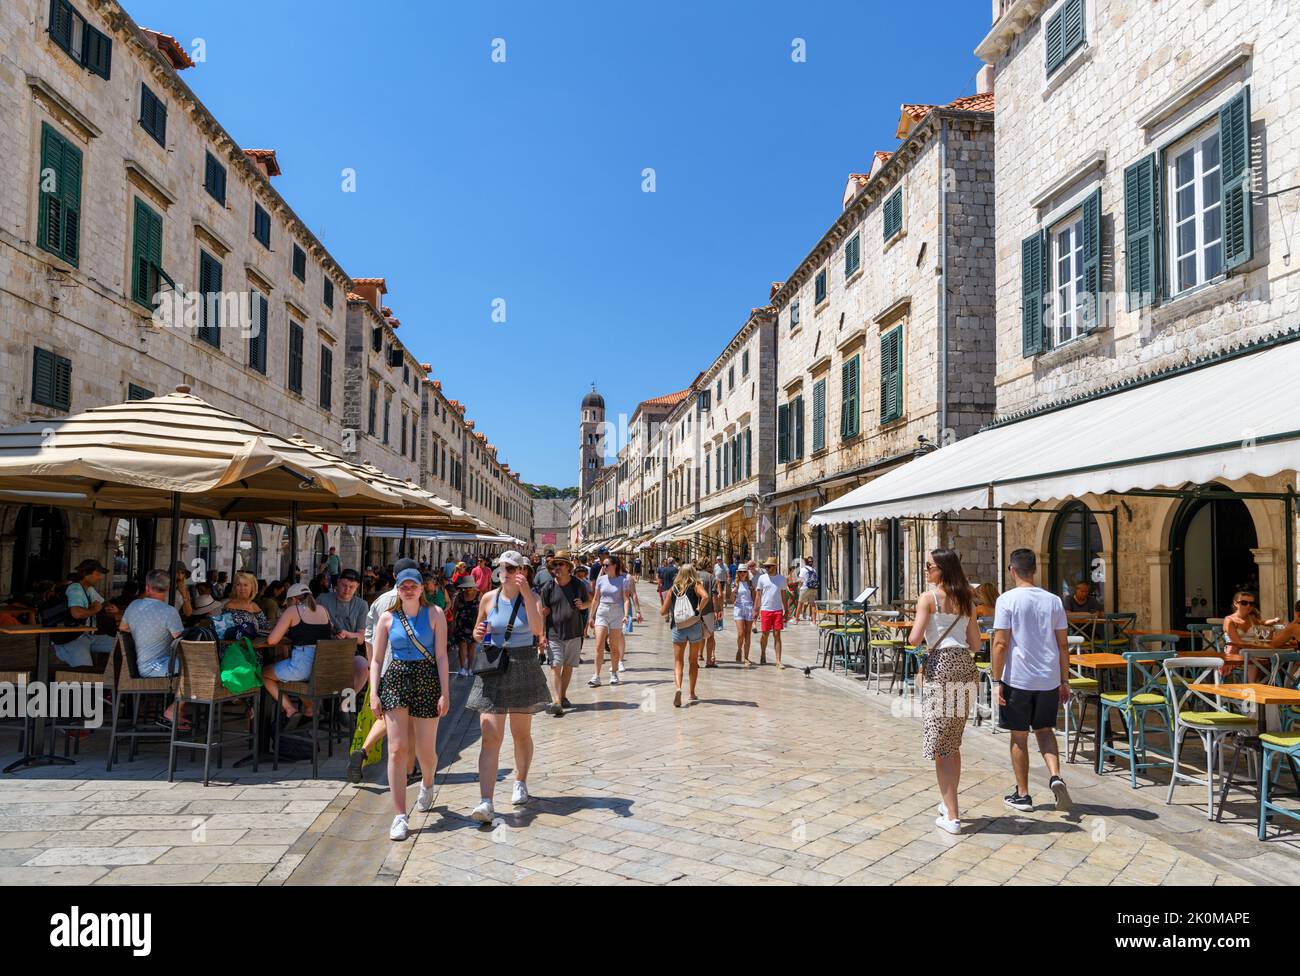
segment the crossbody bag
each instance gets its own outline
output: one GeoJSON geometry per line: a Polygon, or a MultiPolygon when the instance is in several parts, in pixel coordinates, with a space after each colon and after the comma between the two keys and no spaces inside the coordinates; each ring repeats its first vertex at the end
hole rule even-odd
{"type": "MultiPolygon", "coordinates": [[[[503,637],[502,646],[478,644],[475,651],[473,673],[477,676],[502,676],[507,672],[509,665],[509,655],[507,647],[518,614],[522,605],[522,595],[516,597],[510,617],[503,637]]],[[[500,597],[498,592],[497,603],[500,597]]]]}

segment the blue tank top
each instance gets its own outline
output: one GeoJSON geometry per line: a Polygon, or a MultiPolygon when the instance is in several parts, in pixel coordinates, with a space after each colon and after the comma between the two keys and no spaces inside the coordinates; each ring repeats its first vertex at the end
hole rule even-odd
{"type": "MultiPolygon", "coordinates": [[[[389,653],[396,660],[408,661],[425,660],[424,656],[411,640],[394,610],[392,616],[392,621],[389,631],[389,653]]],[[[419,640],[431,656],[435,656],[435,636],[430,617],[430,612],[428,606],[422,606],[416,618],[408,618],[419,640]]]]}
{"type": "Polygon", "coordinates": [[[519,611],[515,619],[509,642],[505,642],[505,632],[513,611],[513,600],[509,600],[499,593],[492,609],[485,618],[492,635],[492,643],[496,646],[523,647],[531,645],[534,640],[527,617],[527,608],[526,603],[521,602],[519,611]]]}

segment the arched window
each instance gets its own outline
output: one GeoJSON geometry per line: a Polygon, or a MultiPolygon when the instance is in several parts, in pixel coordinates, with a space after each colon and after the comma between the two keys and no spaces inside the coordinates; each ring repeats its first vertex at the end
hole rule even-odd
{"type": "Polygon", "coordinates": [[[57,508],[40,506],[24,506],[18,513],[14,531],[15,543],[12,573],[12,594],[23,595],[36,582],[63,580],[65,573],[64,565],[66,532],[63,514],[57,508]]]}
{"type": "Polygon", "coordinates": [[[209,580],[215,573],[213,538],[213,530],[210,522],[206,520],[190,520],[186,527],[186,541],[188,548],[188,564],[191,575],[191,581],[196,583],[209,580]]]}
{"type": "Polygon", "coordinates": [[[313,542],[313,560],[311,570],[312,568],[313,575],[326,560],[326,539],[323,531],[319,527],[316,531],[313,542]]]}
{"type": "Polygon", "coordinates": [[[259,572],[261,551],[259,538],[253,524],[245,522],[241,528],[236,559],[236,564],[239,572],[247,572],[257,576],[259,572]]]}
{"type": "Polygon", "coordinates": [[[1085,504],[1076,501],[1066,505],[1057,516],[1052,528],[1049,570],[1051,589],[1064,599],[1078,582],[1086,580],[1092,583],[1094,596],[1104,604],[1105,596],[1105,579],[1101,559],[1102,546],[1100,529],[1096,520],[1085,504]]]}

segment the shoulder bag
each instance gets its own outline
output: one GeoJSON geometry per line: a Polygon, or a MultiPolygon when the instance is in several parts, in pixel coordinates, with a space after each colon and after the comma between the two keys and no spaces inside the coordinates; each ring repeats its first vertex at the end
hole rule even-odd
{"type": "MultiPolygon", "coordinates": [[[[513,631],[514,624],[522,604],[522,596],[517,596],[514,602],[512,612],[504,634],[502,646],[478,644],[475,650],[474,663],[472,671],[475,676],[502,676],[508,671],[509,663],[508,642],[513,631]]],[[[499,592],[496,600],[499,602],[499,592]]]]}

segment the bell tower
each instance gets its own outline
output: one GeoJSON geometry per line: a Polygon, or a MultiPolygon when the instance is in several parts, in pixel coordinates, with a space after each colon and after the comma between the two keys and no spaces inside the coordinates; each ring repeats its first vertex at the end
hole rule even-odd
{"type": "Polygon", "coordinates": [[[580,492],[586,494],[599,470],[604,463],[602,437],[604,429],[605,405],[603,398],[597,391],[593,382],[591,391],[585,395],[581,403],[580,426],[580,492]]]}

